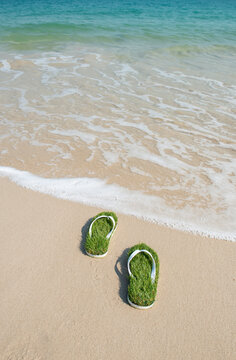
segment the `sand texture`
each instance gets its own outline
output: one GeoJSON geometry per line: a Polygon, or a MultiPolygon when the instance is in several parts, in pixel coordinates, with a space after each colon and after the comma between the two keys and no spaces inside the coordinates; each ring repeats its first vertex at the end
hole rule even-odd
{"type": "Polygon", "coordinates": [[[108,256],[103,259],[93,259],[85,255],[83,243],[89,219],[102,210],[62,200],[21,188],[6,179],[0,179],[0,269],[1,273],[0,292],[0,360],[25,360],[138,359],[180,360],[185,359],[218,360],[235,359],[235,283],[235,243],[200,237],[151,224],[132,217],[118,214],[119,218],[118,228],[110,244],[108,256]],[[157,300],[152,309],[145,311],[136,310],[127,305],[127,274],[126,261],[128,248],[139,242],[145,242],[157,251],[160,261],[160,274],[157,300]]]}

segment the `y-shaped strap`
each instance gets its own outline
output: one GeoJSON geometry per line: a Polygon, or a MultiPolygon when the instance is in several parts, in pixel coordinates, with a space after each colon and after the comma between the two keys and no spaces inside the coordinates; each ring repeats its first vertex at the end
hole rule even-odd
{"type": "Polygon", "coordinates": [[[109,239],[114,229],[116,224],[114,218],[112,216],[102,215],[100,216],[95,219],[94,219],[89,228],[89,234],[91,238],[92,234],[92,227],[95,221],[96,221],[101,218],[108,218],[112,220],[113,225],[112,229],[108,234],[106,237],[108,239],[109,239]]]}
{"type": "Polygon", "coordinates": [[[151,253],[148,251],[144,249],[139,250],[137,249],[132,253],[128,259],[127,268],[128,266],[128,271],[129,275],[133,277],[133,273],[132,275],[130,268],[130,263],[133,258],[139,253],[142,252],[146,253],[151,257],[153,264],[152,263],[152,268],[151,275],[152,283],[154,283],[156,275],[156,266],[155,261],[151,253]]]}

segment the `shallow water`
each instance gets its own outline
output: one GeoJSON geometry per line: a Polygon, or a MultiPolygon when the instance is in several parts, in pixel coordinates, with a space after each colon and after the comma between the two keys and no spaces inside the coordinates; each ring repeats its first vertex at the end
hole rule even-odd
{"type": "Polygon", "coordinates": [[[235,1],[211,1],[207,3],[185,2],[129,1],[120,1],[114,4],[110,1],[94,2],[73,1],[70,7],[63,1],[27,2],[3,1],[0,6],[0,153],[1,164],[0,174],[11,177],[22,184],[57,196],[110,208],[171,226],[226,239],[235,239],[236,228],[235,224],[236,206],[235,178],[236,162],[235,157],[236,79],[235,70],[236,60],[235,1]],[[28,171],[41,177],[33,177],[28,173],[19,172],[5,167],[28,171]]]}

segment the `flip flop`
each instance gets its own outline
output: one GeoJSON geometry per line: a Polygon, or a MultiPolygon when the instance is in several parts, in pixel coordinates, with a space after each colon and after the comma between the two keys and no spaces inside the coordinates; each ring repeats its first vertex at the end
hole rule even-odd
{"type": "Polygon", "coordinates": [[[128,288],[128,303],[133,307],[139,309],[148,309],[152,307],[155,301],[157,290],[157,286],[159,271],[159,261],[156,252],[145,244],[138,244],[131,248],[128,254],[128,260],[127,265],[129,276],[130,282],[128,288]]]}
{"type": "Polygon", "coordinates": [[[85,250],[88,255],[92,257],[101,258],[106,256],[108,252],[109,243],[112,236],[117,227],[118,220],[116,214],[112,212],[103,212],[96,215],[93,219],[90,225],[86,238],[85,246],[85,250]]]}

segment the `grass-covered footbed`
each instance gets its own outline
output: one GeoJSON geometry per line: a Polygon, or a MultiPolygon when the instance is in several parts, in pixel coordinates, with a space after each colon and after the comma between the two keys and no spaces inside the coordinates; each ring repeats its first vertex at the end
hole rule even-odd
{"type": "Polygon", "coordinates": [[[104,215],[113,217],[113,218],[115,222],[115,227],[112,232],[111,236],[108,239],[107,236],[109,234],[113,227],[113,223],[111,219],[106,217],[103,217],[95,221],[92,226],[91,231],[91,237],[89,231],[89,229],[86,237],[85,248],[86,252],[90,255],[97,256],[105,255],[108,250],[110,240],[113,233],[117,226],[117,223],[118,219],[115,213],[111,212],[104,212],[97,214],[92,220],[92,221],[90,225],[91,227],[92,222],[97,218],[104,215]]]}
{"type": "Polygon", "coordinates": [[[152,255],[156,264],[156,276],[153,282],[151,278],[152,267],[153,263],[151,257],[146,253],[143,252],[136,254],[130,262],[130,270],[133,276],[129,276],[128,297],[131,302],[136,305],[143,307],[148,307],[154,303],[157,291],[157,285],[159,273],[159,260],[156,252],[145,244],[142,243],[134,246],[129,250],[128,255],[128,259],[135,250],[145,250],[149,251],[152,255]]]}

